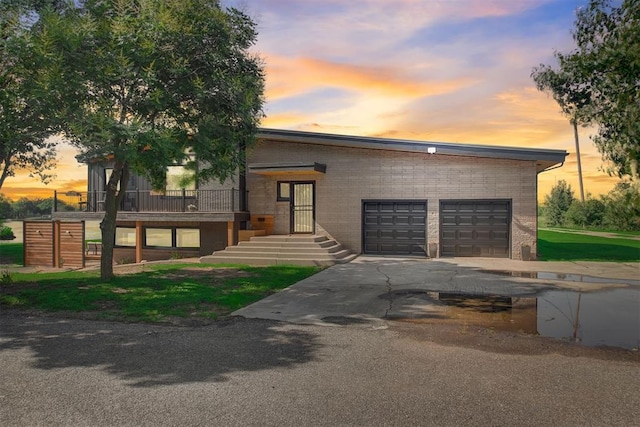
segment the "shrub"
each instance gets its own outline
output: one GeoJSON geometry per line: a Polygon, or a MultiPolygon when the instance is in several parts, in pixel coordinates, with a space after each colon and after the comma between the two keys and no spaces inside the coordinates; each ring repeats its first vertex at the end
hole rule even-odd
{"type": "Polygon", "coordinates": [[[616,186],[604,199],[606,206],[603,218],[603,224],[605,227],[623,231],[636,231],[640,230],[640,186],[626,182],[617,183],[616,186]]]}
{"type": "Polygon", "coordinates": [[[12,228],[11,228],[7,226],[1,226],[0,229],[0,240],[12,240],[16,238],[13,232],[12,228]]]}
{"type": "Polygon", "coordinates": [[[587,196],[587,200],[584,202],[574,200],[565,215],[565,220],[572,225],[583,227],[601,227],[602,225],[606,207],[604,202],[600,199],[594,199],[587,196]]]}

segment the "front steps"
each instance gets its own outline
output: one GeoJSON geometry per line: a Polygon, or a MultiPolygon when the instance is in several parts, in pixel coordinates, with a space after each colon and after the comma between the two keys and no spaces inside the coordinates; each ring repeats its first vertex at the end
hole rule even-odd
{"type": "Polygon", "coordinates": [[[247,241],[239,242],[238,246],[230,246],[222,251],[217,251],[211,255],[201,257],[200,262],[205,263],[245,264],[254,266],[277,265],[328,266],[349,262],[357,256],[344,248],[334,240],[318,235],[271,235],[269,236],[256,236],[247,241]]]}

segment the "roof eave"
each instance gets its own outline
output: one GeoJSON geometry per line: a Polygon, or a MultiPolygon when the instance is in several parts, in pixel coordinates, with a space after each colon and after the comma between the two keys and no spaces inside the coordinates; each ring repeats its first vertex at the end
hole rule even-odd
{"type": "Polygon", "coordinates": [[[543,162],[545,166],[542,170],[546,169],[550,161],[551,166],[563,162],[568,153],[564,150],[525,148],[464,144],[408,140],[329,134],[262,128],[258,131],[258,139],[286,142],[355,148],[427,153],[459,156],[496,158],[535,161],[543,162]]]}

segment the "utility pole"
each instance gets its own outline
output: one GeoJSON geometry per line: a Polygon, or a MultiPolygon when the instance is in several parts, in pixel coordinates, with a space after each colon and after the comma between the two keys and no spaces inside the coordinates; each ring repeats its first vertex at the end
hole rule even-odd
{"type": "Polygon", "coordinates": [[[581,164],[581,160],[579,144],[578,128],[577,121],[575,118],[571,120],[574,130],[574,134],[576,149],[577,163],[579,180],[580,194],[581,198],[581,202],[584,203],[585,199],[584,195],[583,180],[581,164]]]}

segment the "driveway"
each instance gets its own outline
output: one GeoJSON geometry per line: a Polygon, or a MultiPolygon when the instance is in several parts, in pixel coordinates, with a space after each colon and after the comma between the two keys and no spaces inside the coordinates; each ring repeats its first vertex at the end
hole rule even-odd
{"type": "Polygon", "coordinates": [[[361,321],[377,323],[383,325],[387,319],[424,317],[424,310],[428,308],[425,299],[435,293],[461,293],[473,295],[496,295],[518,298],[535,297],[545,291],[564,289],[582,290],[590,292],[609,288],[624,287],[640,287],[640,282],[637,278],[640,271],[639,264],[628,263],[525,262],[506,259],[476,258],[456,258],[437,260],[428,260],[420,258],[392,258],[362,256],[348,264],[336,265],[321,272],[261,301],[237,311],[232,314],[245,317],[276,320],[304,324],[330,324],[361,321]]]}

